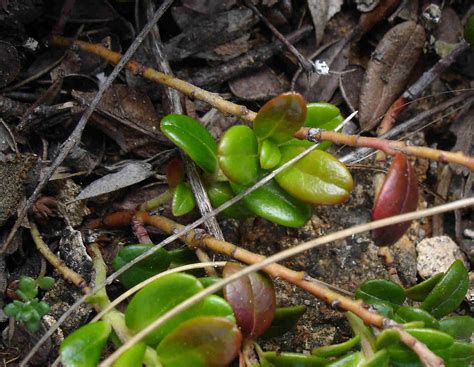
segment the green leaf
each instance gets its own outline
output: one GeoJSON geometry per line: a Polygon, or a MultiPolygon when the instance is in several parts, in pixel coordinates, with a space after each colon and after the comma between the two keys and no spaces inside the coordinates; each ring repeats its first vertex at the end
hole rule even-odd
{"type": "Polygon", "coordinates": [[[435,352],[444,359],[447,367],[471,367],[474,360],[474,344],[471,343],[455,341],[451,347],[435,352]]]}
{"type": "MultiPolygon", "coordinates": [[[[352,189],[353,183],[351,175],[345,166],[330,154],[319,150],[316,150],[311,152],[292,165],[276,175],[275,179],[282,188],[294,197],[300,200],[314,205],[323,204],[337,204],[347,200],[352,189]]],[[[286,146],[281,148],[282,155],[280,166],[282,165],[303,151],[304,147],[294,146],[286,146]]]]}
{"type": "Polygon", "coordinates": [[[381,350],[392,345],[398,344],[400,341],[400,335],[398,331],[391,329],[385,329],[380,332],[380,334],[376,337],[375,344],[376,350],[381,350]]]}
{"type": "Polygon", "coordinates": [[[22,292],[23,297],[26,297],[25,301],[33,299],[38,293],[38,285],[36,280],[31,277],[27,276],[21,276],[18,285],[18,290],[22,292]]]}
{"type": "MultiPolygon", "coordinates": [[[[302,227],[311,218],[313,207],[294,198],[280,188],[273,179],[270,182],[254,191],[242,199],[246,206],[255,214],[272,222],[289,227],[302,227]]],[[[245,186],[230,183],[233,191],[237,194],[245,190],[245,186]]]]}
{"type": "Polygon", "coordinates": [[[389,364],[390,358],[388,353],[387,350],[383,349],[384,350],[380,350],[377,352],[370,358],[364,363],[360,366],[363,367],[389,367],[389,364]]]}
{"type": "Polygon", "coordinates": [[[412,300],[417,301],[423,301],[441,279],[444,275],[444,273],[439,273],[426,280],[407,289],[406,290],[406,296],[412,300]]]}
{"type": "Polygon", "coordinates": [[[60,347],[61,362],[66,367],[95,367],[99,361],[102,350],[104,347],[111,331],[111,327],[110,324],[104,321],[99,321],[82,326],[76,330],[65,338],[60,347]]]}
{"type": "MultiPolygon", "coordinates": [[[[130,268],[118,277],[125,288],[129,289],[141,282],[155,275],[168,269],[171,261],[169,254],[165,249],[161,248],[154,252],[154,253],[130,268]]],[[[122,248],[114,258],[112,263],[114,270],[118,270],[126,264],[153,247],[153,245],[138,244],[136,245],[129,245],[122,248]]]]}
{"type": "Polygon", "coordinates": [[[301,317],[306,311],[306,307],[302,305],[295,306],[276,308],[274,317],[270,326],[261,337],[266,339],[282,335],[289,331],[293,329],[298,321],[301,317]]]}
{"type": "Polygon", "coordinates": [[[328,362],[324,359],[316,356],[304,354],[294,353],[288,353],[264,352],[263,355],[264,359],[269,362],[276,367],[316,367],[327,366],[328,362]]]}
{"type": "Polygon", "coordinates": [[[468,289],[469,279],[468,272],[461,260],[456,260],[449,268],[444,276],[436,285],[423,302],[420,307],[430,313],[437,318],[440,318],[455,310],[461,303],[468,289]]]}
{"type": "Polygon", "coordinates": [[[360,343],[360,335],[357,335],[352,338],[342,343],[325,346],[314,348],[311,353],[315,355],[323,358],[334,357],[346,352],[353,348],[360,343]]]}
{"type": "Polygon", "coordinates": [[[217,169],[217,145],[214,139],[208,131],[197,121],[185,115],[179,115],[171,114],[164,117],[161,121],[160,128],[164,135],[168,138],[188,155],[189,155],[194,162],[206,172],[210,174],[214,173],[217,169]]]}
{"type": "Polygon", "coordinates": [[[172,214],[177,217],[177,216],[181,216],[186,214],[193,210],[196,204],[193,192],[183,181],[176,186],[172,202],[172,214]]]}
{"type": "Polygon", "coordinates": [[[234,323],[225,318],[213,317],[196,317],[182,323],[172,332],[164,338],[157,348],[157,353],[161,362],[164,367],[226,367],[237,356],[240,348],[242,338],[238,329],[234,323]]]}
{"type": "Polygon", "coordinates": [[[47,276],[42,276],[44,277],[40,277],[37,279],[37,283],[40,288],[44,290],[48,290],[54,285],[55,281],[55,279],[51,277],[47,276]]]}
{"type": "MultiPolygon", "coordinates": [[[[148,285],[141,290],[134,296],[129,304],[125,313],[125,321],[128,328],[135,333],[144,328],[165,313],[180,303],[203,289],[202,284],[194,277],[187,274],[178,273],[168,275],[158,279],[148,285]]],[[[144,339],[147,344],[155,346],[168,334],[183,322],[194,317],[201,316],[221,316],[234,320],[232,309],[228,303],[220,297],[214,296],[208,296],[208,297],[172,318],[159,327],[144,339]]]]}
{"type": "Polygon", "coordinates": [[[121,354],[119,358],[114,362],[113,367],[142,367],[142,363],[146,348],[146,343],[139,342],[121,354]]]}
{"type": "MultiPolygon", "coordinates": [[[[274,286],[272,281],[265,273],[257,272],[253,272],[234,281],[224,287],[224,297],[231,306],[234,312],[239,327],[244,337],[254,339],[262,335],[272,322],[276,307],[276,298],[274,286]]],[[[228,277],[242,270],[245,267],[235,262],[227,262],[223,270],[223,277],[228,277]]]]}
{"type": "Polygon", "coordinates": [[[264,169],[271,169],[275,167],[280,163],[281,159],[281,153],[279,147],[274,143],[270,140],[264,140],[261,145],[260,150],[259,156],[260,162],[260,166],[264,169]]]}
{"type": "Polygon", "coordinates": [[[199,261],[194,251],[193,251],[188,248],[179,248],[172,250],[168,251],[169,258],[171,262],[170,267],[177,267],[183,265],[191,264],[196,262],[199,261]]]}
{"type": "Polygon", "coordinates": [[[355,296],[356,299],[360,299],[369,304],[373,302],[378,303],[387,303],[396,310],[405,300],[405,292],[403,288],[397,284],[388,280],[382,279],[373,279],[363,282],[356,291],[355,296]]]}
{"type": "Polygon", "coordinates": [[[259,172],[258,149],[257,140],[255,134],[252,129],[244,125],[236,125],[227,130],[223,135],[218,146],[218,160],[220,168],[228,179],[233,182],[244,185],[250,184],[256,181],[259,172]]]}
{"type": "MultiPolygon", "coordinates": [[[[230,182],[213,182],[207,187],[207,191],[212,207],[217,208],[235,196],[229,183],[230,182]]],[[[220,213],[226,217],[237,219],[243,219],[247,218],[252,215],[243,202],[241,201],[234,204],[220,213]]]]}
{"type": "Polygon", "coordinates": [[[400,323],[407,323],[415,321],[422,321],[425,327],[435,329],[439,329],[440,325],[438,321],[431,314],[424,310],[419,308],[406,306],[401,306],[396,312],[393,318],[396,321],[400,323]]]}
{"type": "Polygon", "coordinates": [[[41,318],[42,317],[50,312],[50,307],[46,302],[42,301],[39,301],[35,306],[36,311],[37,311],[41,318]]]}
{"type": "Polygon", "coordinates": [[[32,333],[33,333],[37,332],[40,328],[41,324],[39,319],[32,319],[25,322],[25,324],[26,328],[32,333]]]}
{"type": "Polygon", "coordinates": [[[371,305],[374,310],[378,313],[386,317],[391,318],[392,318],[394,313],[393,308],[390,304],[383,302],[372,301],[370,305],[371,305]]]}
{"type": "Polygon", "coordinates": [[[375,338],[371,330],[363,321],[363,320],[353,313],[349,311],[345,313],[346,317],[354,334],[360,336],[361,340],[361,344],[364,348],[365,352],[370,354],[371,352],[375,353],[375,338]]]}
{"type": "Polygon", "coordinates": [[[3,309],[4,312],[7,316],[12,317],[16,317],[16,315],[20,312],[21,306],[18,305],[14,302],[7,304],[3,309]]]}
{"type": "Polygon", "coordinates": [[[474,15],[471,15],[467,20],[464,29],[464,37],[467,42],[471,45],[471,50],[474,50],[474,15]]]}
{"type": "Polygon", "coordinates": [[[331,363],[327,364],[327,367],[358,367],[363,361],[363,356],[362,352],[355,352],[340,358],[335,361],[331,363]]]}
{"type": "Polygon", "coordinates": [[[302,127],[306,118],[306,105],[303,97],[299,94],[290,92],[280,95],[270,100],[261,108],[253,122],[254,131],[259,141],[270,139],[278,145],[291,139],[293,135],[298,129],[302,127]]]}
{"type": "Polygon", "coordinates": [[[439,329],[444,332],[450,335],[457,340],[465,341],[469,341],[472,337],[474,332],[474,318],[467,316],[454,316],[443,319],[439,323],[439,329]]]}
{"type": "MultiPolygon", "coordinates": [[[[204,288],[206,288],[213,285],[218,282],[222,280],[222,278],[211,276],[208,276],[204,277],[198,278],[199,282],[203,285],[204,288]]],[[[223,298],[224,296],[222,288],[214,293],[216,295],[223,298]]]]}

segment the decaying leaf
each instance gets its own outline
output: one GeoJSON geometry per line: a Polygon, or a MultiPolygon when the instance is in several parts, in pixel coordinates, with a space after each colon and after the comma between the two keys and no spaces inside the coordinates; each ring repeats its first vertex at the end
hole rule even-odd
{"type": "MultiPolygon", "coordinates": [[[[465,117],[455,122],[451,125],[450,129],[456,136],[456,143],[451,150],[454,152],[460,151],[467,155],[473,155],[474,151],[474,111],[472,108],[466,115],[465,117]]],[[[468,176],[470,172],[469,169],[463,166],[451,163],[450,164],[451,168],[458,174],[463,174],[464,176],[468,176]]]]}
{"type": "Polygon", "coordinates": [[[5,86],[12,82],[16,78],[20,71],[21,65],[19,56],[17,51],[15,47],[8,42],[0,41],[0,88],[5,86]]]}
{"type": "Polygon", "coordinates": [[[98,196],[103,194],[110,193],[122,188],[127,187],[140,182],[152,176],[153,174],[152,166],[150,164],[143,162],[135,162],[126,164],[119,172],[109,174],[93,182],[81,191],[81,192],[76,198],[76,200],[82,200],[98,196]]]}
{"type": "Polygon", "coordinates": [[[315,29],[316,45],[318,45],[321,43],[326,25],[329,19],[337,13],[339,12],[343,2],[342,0],[308,0],[308,7],[310,11],[313,21],[315,29]]]}
{"type": "Polygon", "coordinates": [[[369,130],[376,126],[381,116],[386,112],[388,108],[404,90],[408,82],[410,74],[418,59],[421,54],[425,38],[425,32],[423,27],[411,21],[407,21],[394,27],[387,32],[376,48],[369,63],[362,87],[361,95],[359,120],[362,128],[369,130]]]}
{"type": "Polygon", "coordinates": [[[349,108],[353,111],[358,110],[359,106],[360,96],[360,92],[362,81],[364,77],[365,71],[361,66],[352,64],[348,64],[344,70],[344,74],[342,74],[339,80],[339,87],[342,95],[345,101],[349,108]]]}
{"type": "MultiPolygon", "coordinates": [[[[372,212],[372,219],[377,220],[409,212],[416,210],[418,201],[418,185],[415,172],[405,155],[398,153],[393,160],[384,182],[376,198],[372,212]]],[[[410,222],[405,222],[380,228],[373,231],[373,237],[376,244],[380,246],[389,246],[395,243],[405,232],[410,227],[410,222]]]]}

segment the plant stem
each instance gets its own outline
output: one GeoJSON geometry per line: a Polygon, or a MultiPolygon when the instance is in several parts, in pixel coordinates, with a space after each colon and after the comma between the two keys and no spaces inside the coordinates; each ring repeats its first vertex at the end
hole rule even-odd
{"type": "Polygon", "coordinates": [[[42,238],[35,223],[30,222],[30,232],[34,242],[38,250],[41,254],[62,276],[65,280],[73,284],[79,288],[83,293],[88,293],[91,289],[87,284],[87,283],[82,276],[71,269],[60,259],[52,252],[42,238]]]}
{"type": "MultiPolygon", "coordinates": [[[[360,147],[367,147],[379,149],[391,155],[400,152],[410,155],[446,162],[457,163],[468,167],[471,171],[474,170],[474,158],[467,156],[462,153],[454,153],[423,147],[408,146],[403,142],[398,142],[376,138],[363,137],[355,135],[348,135],[326,131],[320,132],[313,137],[323,140],[331,141],[337,144],[343,144],[360,147]]],[[[225,100],[218,95],[197,87],[191,84],[160,72],[141,64],[134,60],[130,60],[125,66],[126,69],[145,78],[175,89],[191,97],[204,101],[208,103],[223,113],[238,116],[248,121],[253,121],[256,116],[255,112],[251,111],[246,107],[225,100]]],[[[113,64],[117,64],[121,58],[121,54],[112,51],[100,45],[81,41],[75,41],[58,36],[54,36],[50,38],[52,44],[65,47],[70,46],[74,46],[84,51],[95,54],[102,57],[113,64]]],[[[301,139],[307,139],[308,128],[302,128],[294,136],[301,139]]]]}

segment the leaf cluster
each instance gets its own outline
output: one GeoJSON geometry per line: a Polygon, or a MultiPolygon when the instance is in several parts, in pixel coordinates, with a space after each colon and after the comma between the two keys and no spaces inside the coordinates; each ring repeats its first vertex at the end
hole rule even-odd
{"type": "Polygon", "coordinates": [[[31,332],[36,332],[40,327],[41,318],[49,312],[50,307],[46,302],[40,301],[37,297],[39,289],[46,290],[50,289],[55,282],[53,278],[46,276],[42,276],[35,279],[28,276],[22,276],[19,280],[17,289],[15,292],[19,299],[8,304],[4,307],[4,311],[7,316],[12,317],[19,321],[23,322],[27,329],[31,332]]]}

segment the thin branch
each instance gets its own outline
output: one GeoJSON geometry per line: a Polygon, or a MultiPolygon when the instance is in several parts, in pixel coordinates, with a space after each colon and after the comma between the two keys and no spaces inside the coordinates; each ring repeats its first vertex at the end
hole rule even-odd
{"type": "Polygon", "coordinates": [[[123,56],[120,55],[116,60],[117,65],[100,88],[89,106],[84,113],[73,131],[66,141],[62,145],[59,153],[56,157],[47,171],[42,176],[34,191],[23,206],[19,210],[17,219],[7,237],[0,251],[0,255],[5,253],[19,228],[23,222],[28,210],[33,204],[56,170],[67,156],[80,140],[87,122],[97,106],[105,92],[112,84],[115,79],[123,68],[131,58],[153,26],[160,18],[171,4],[173,0],[165,0],[154,15],[153,19],[149,22],[135,39],[129,48],[123,56]]]}
{"type": "MultiPolygon", "coordinates": [[[[243,276],[259,270],[264,270],[276,263],[326,243],[342,239],[343,238],[385,226],[395,224],[441,213],[442,212],[469,207],[474,205],[474,198],[464,199],[432,208],[400,215],[360,225],[333,233],[299,245],[271,256],[262,261],[249,266],[227,278],[224,279],[212,285],[177,305],[170,311],[166,313],[138,333],[125,344],[118,349],[103,362],[100,365],[100,367],[110,366],[120,355],[132,345],[139,341],[159,326],[171,318],[190,307],[207,296],[221,289],[226,285],[234,281],[243,276]]],[[[361,303],[348,299],[333,292],[320,288],[318,292],[322,300],[331,302],[335,300],[343,300],[343,302],[331,305],[341,308],[345,307],[363,319],[367,323],[382,328],[393,327],[398,324],[388,322],[389,320],[380,315],[372,313],[362,307],[360,307],[361,303]],[[333,299],[333,294],[338,297],[333,299]]],[[[402,338],[402,341],[407,340],[402,338]]]]}
{"type": "Polygon", "coordinates": [[[87,283],[82,276],[71,269],[60,259],[52,252],[42,238],[35,223],[30,222],[30,232],[34,242],[38,250],[41,254],[62,276],[65,280],[73,284],[80,289],[83,293],[88,294],[91,290],[87,283]]]}

